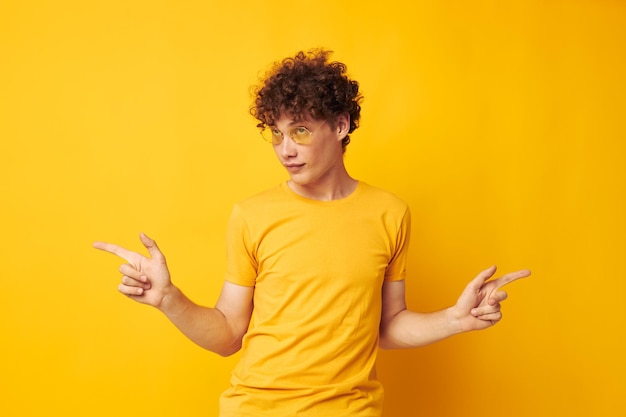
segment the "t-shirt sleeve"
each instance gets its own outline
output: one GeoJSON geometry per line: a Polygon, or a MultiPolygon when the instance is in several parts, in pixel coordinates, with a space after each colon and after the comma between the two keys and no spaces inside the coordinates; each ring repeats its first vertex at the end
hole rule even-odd
{"type": "Polygon", "coordinates": [[[246,286],[254,286],[257,274],[257,262],[252,242],[251,243],[250,231],[240,208],[236,205],[232,210],[227,229],[226,240],[226,244],[227,264],[225,277],[226,281],[239,285],[246,286]]]}
{"type": "Polygon", "coordinates": [[[410,238],[411,226],[411,216],[409,208],[407,206],[399,226],[397,230],[396,237],[393,247],[395,249],[385,272],[385,281],[397,281],[405,279],[406,275],[406,268],[410,238]]]}

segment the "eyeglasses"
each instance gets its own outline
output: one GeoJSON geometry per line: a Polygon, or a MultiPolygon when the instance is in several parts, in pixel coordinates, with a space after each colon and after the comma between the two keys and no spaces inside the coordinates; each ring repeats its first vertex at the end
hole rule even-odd
{"type": "MultiPolygon", "coordinates": [[[[311,144],[313,133],[307,128],[303,126],[294,126],[289,129],[287,133],[290,138],[297,144],[311,144]]],[[[269,126],[260,132],[262,137],[265,141],[274,145],[280,145],[284,139],[284,135],[278,128],[269,126]]],[[[325,123],[325,119],[318,127],[325,123]]]]}

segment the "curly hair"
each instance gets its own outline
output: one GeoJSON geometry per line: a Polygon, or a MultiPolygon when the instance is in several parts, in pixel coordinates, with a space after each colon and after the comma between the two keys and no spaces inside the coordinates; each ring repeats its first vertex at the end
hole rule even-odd
{"type": "MultiPolygon", "coordinates": [[[[292,58],[287,58],[275,63],[260,81],[260,85],[253,88],[254,102],[249,112],[260,122],[256,125],[261,129],[273,125],[284,113],[298,120],[308,116],[320,120],[327,120],[347,112],[350,117],[350,127],[348,133],[352,133],[359,125],[362,96],[359,92],[359,83],[348,78],[346,65],[340,62],[330,62],[329,57],[333,52],[321,49],[313,49],[308,52],[300,51],[292,58]]],[[[341,141],[344,150],[350,141],[349,134],[341,141]]]]}

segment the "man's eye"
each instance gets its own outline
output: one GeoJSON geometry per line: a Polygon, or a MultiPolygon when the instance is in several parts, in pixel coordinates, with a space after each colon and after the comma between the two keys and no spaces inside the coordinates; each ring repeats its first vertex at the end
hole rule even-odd
{"type": "Polygon", "coordinates": [[[305,135],[309,132],[308,131],[305,127],[296,127],[293,132],[294,132],[295,135],[300,136],[305,135]]]}
{"type": "Polygon", "coordinates": [[[281,136],[281,132],[277,129],[276,128],[272,128],[271,131],[272,135],[278,137],[280,137],[281,136]]]}

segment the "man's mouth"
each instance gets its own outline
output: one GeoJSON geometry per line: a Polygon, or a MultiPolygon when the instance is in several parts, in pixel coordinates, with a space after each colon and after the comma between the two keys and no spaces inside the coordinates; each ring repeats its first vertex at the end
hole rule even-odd
{"type": "Polygon", "coordinates": [[[292,172],[297,171],[303,167],[305,165],[303,164],[284,164],[285,168],[289,171],[292,172]]]}

